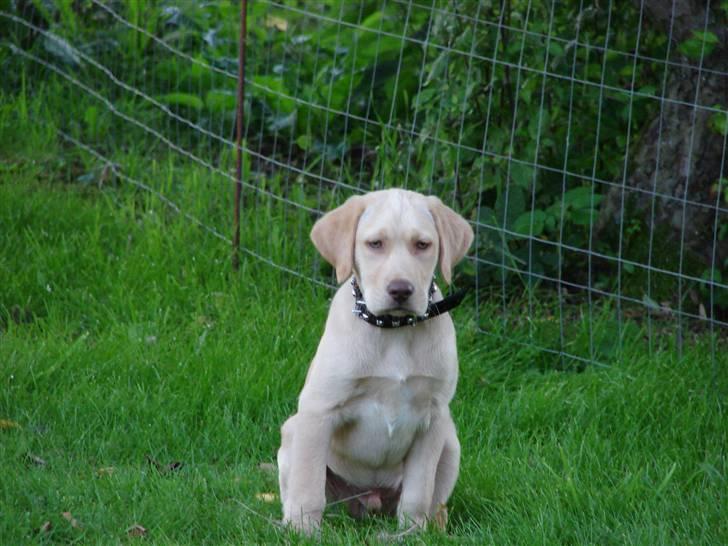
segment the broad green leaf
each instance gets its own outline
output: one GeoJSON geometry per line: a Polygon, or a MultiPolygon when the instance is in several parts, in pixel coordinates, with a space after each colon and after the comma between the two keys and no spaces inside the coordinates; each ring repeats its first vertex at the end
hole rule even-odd
{"type": "Polygon", "coordinates": [[[525,210],[525,200],[523,191],[519,188],[515,186],[511,186],[507,192],[503,189],[498,197],[495,204],[495,212],[498,225],[503,226],[507,229],[511,230],[515,221],[525,210]]]}
{"type": "Polygon", "coordinates": [[[551,41],[549,45],[549,54],[551,58],[560,57],[564,55],[564,50],[563,46],[559,43],[555,41],[551,41]]]}
{"type": "Polygon", "coordinates": [[[692,30],[692,37],[687,39],[678,46],[678,51],[684,55],[692,59],[698,59],[702,56],[709,56],[715,48],[719,40],[715,34],[709,31],[700,31],[692,30]]]}
{"type": "Polygon", "coordinates": [[[711,269],[705,269],[701,276],[702,280],[711,281],[711,276],[713,282],[722,284],[722,275],[720,270],[716,268],[711,269]]]}
{"type": "Polygon", "coordinates": [[[376,62],[392,58],[399,53],[402,47],[402,39],[390,36],[378,36],[372,33],[366,33],[358,40],[357,53],[357,63],[359,66],[364,65],[370,65],[376,62]]]}
{"type": "Polygon", "coordinates": [[[380,22],[383,16],[383,11],[376,11],[364,19],[361,24],[361,27],[369,29],[378,29],[381,24],[380,22]]]}
{"type": "Polygon", "coordinates": [[[588,209],[577,209],[571,212],[571,219],[574,224],[587,226],[591,224],[597,217],[597,210],[586,208],[588,209]]]}
{"type": "Polygon", "coordinates": [[[303,150],[308,150],[311,144],[311,139],[310,135],[304,134],[299,136],[296,140],[297,145],[303,150]]]}
{"type": "Polygon", "coordinates": [[[631,64],[627,64],[620,69],[619,74],[622,76],[627,77],[631,77],[633,73],[634,69],[633,65],[631,64]]]}
{"type": "Polygon", "coordinates": [[[592,188],[588,186],[581,186],[567,191],[563,196],[563,200],[566,205],[576,209],[583,209],[600,203],[604,196],[597,194],[593,194],[593,202],[592,199],[592,188]]]}
{"type": "Polygon", "coordinates": [[[638,89],[638,92],[644,95],[655,95],[657,89],[655,85],[646,85],[638,89]]]}
{"type": "Polygon", "coordinates": [[[179,93],[172,93],[163,95],[158,97],[159,101],[167,105],[182,106],[198,110],[201,110],[204,106],[203,100],[197,96],[190,94],[177,92],[179,93]]]}
{"type": "Polygon", "coordinates": [[[491,226],[497,226],[498,222],[495,216],[495,211],[491,207],[483,206],[478,208],[477,216],[476,217],[476,221],[481,224],[491,226]]]}
{"type": "Polygon", "coordinates": [[[543,231],[545,226],[546,216],[545,211],[538,209],[537,210],[526,212],[520,215],[513,224],[512,230],[520,234],[526,235],[539,236],[543,231]]]}
{"type": "Polygon", "coordinates": [[[719,113],[715,113],[710,117],[709,126],[713,129],[718,133],[724,136],[728,135],[728,112],[721,112],[719,113]]]}
{"type": "Polygon", "coordinates": [[[530,187],[533,180],[534,167],[520,163],[512,162],[511,165],[511,178],[516,185],[524,189],[530,187]]]}
{"type": "Polygon", "coordinates": [[[251,85],[253,95],[260,98],[264,97],[271,108],[285,114],[290,114],[295,108],[295,103],[293,99],[289,97],[283,81],[278,76],[257,75],[252,78],[253,85],[251,85]]]}
{"type": "Polygon", "coordinates": [[[236,96],[234,91],[228,90],[217,90],[213,89],[206,94],[205,103],[208,109],[217,112],[230,111],[234,111],[236,107],[236,96]]]}

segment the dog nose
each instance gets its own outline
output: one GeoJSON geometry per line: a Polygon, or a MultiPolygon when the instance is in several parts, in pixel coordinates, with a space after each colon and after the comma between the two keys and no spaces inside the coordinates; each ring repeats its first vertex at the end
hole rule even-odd
{"type": "Polygon", "coordinates": [[[414,293],[414,286],[409,281],[401,279],[397,279],[390,282],[387,287],[387,290],[389,294],[397,303],[402,304],[414,293]]]}

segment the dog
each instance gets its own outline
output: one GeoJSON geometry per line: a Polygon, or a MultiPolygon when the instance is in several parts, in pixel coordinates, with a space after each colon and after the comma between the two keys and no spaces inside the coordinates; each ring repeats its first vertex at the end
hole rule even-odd
{"type": "Polygon", "coordinates": [[[333,298],[323,334],[300,393],[297,412],[283,424],[277,460],[284,523],[308,535],[318,530],[326,502],[345,502],[354,517],[377,512],[397,516],[401,529],[418,530],[432,520],[444,527],[446,505],[459,473],[460,446],[448,406],[456,390],[458,371],[455,332],[447,307],[433,280],[438,265],[442,279],[450,284],[453,266],[465,256],[474,238],[470,224],[436,197],[395,188],[354,196],[316,221],[310,236],[319,253],[334,267],[338,283],[349,280],[351,287],[343,283],[333,298]]]}

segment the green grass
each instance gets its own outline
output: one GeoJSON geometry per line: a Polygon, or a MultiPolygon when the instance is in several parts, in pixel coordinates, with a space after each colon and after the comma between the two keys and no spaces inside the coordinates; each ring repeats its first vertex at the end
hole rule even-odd
{"type": "MultiPolygon", "coordinates": [[[[277,491],[276,477],[259,470],[258,464],[275,460],[280,425],[291,412],[326,317],[328,292],[246,257],[238,274],[230,272],[228,246],[168,210],[161,202],[124,185],[97,189],[72,182],[69,154],[45,128],[27,129],[26,144],[14,142],[0,158],[0,418],[5,420],[0,431],[0,543],[48,543],[251,544],[299,542],[298,538],[269,523],[280,516],[280,504],[262,501],[257,494],[277,491]],[[145,539],[128,537],[127,529],[136,523],[148,529],[145,539]],[[78,520],[76,528],[61,515],[66,511],[78,520]]],[[[530,347],[479,333],[469,307],[456,310],[461,360],[461,382],[452,408],[463,446],[461,474],[451,502],[448,534],[430,531],[410,540],[412,544],[728,544],[727,419],[724,408],[728,367],[724,342],[717,342],[717,365],[711,362],[709,337],[696,335],[679,360],[668,347],[648,355],[641,326],[630,324],[619,353],[606,368],[588,367],[579,373],[530,347]]],[[[378,531],[395,529],[392,521],[380,518],[356,523],[335,509],[325,517],[322,543],[374,542],[378,531]]],[[[209,187],[189,186],[188,205],[203,215],[214,199],[209,187]]],[[[275,210],[249,211],[244,241],[254,238],[256,226],[280,220],[275,210]]],[[[497,304],[484,306],[479,326],[496,331],[501,325],[497,304]]],[[[280,259],[294,260],[314,253],[313,247],[288,244],[280,259]]],[[[525,321],[508,334],[513,342],[529,342],[529,326],[525,321]]],[[[614,332],[607,314],[599,314],[599,331],[614,332]]],[[[188,168],[176,171],[175,177],[194,179],[199,174],[188,168]]],[[[163,183],[172,166],[162,164],[156,174],[163,183]]],[[[554,314],[542,306],[538,315],[554,314]]]]}

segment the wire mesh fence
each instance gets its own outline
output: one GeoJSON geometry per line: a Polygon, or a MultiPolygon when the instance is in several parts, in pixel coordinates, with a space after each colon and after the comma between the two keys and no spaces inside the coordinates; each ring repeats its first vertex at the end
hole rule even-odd
{"type": "MultiPolygon", "coordinates": [[[[667,345],[679,351],[686,336],[710,335],[713,363],[721,360],[728,326],[728,184],[725,162],[728,127],[726,7],[722,4],[658,0],[624,3],[502,1],[490,2],[389,0],[308,2],[255,0],[249,1],[244,111],[242,251],[249,257],[326,287],[333,284],[330,268],[316,257],[307,234],[315,217],[354,194],[386,187],[402,187],[440,196],[472,222],[477,238],[456,282],[474,287],[473,312],[483,334],[509,338],[513,328],[523,329],[535,351],[582,363],[605,364],[618,355],[624,336],[645,336],[648,350],[667,345]]],[[[43,107],[31,113],[37,122],[56,132],[65,151],[79,151],[72,172],[78,182],[102,184],[111,176],[157,198],[225,243],[230,243],[234,173],[239,4],[230,2],[15,2],[0,12],[4,90],[43,98],[43,107]]]]}

